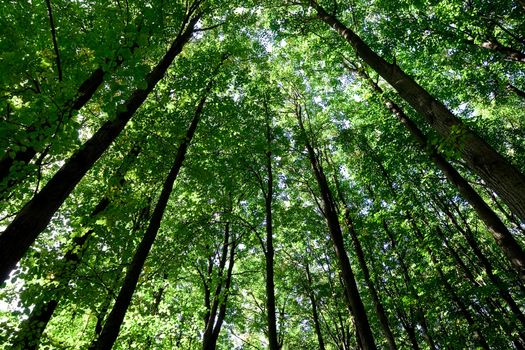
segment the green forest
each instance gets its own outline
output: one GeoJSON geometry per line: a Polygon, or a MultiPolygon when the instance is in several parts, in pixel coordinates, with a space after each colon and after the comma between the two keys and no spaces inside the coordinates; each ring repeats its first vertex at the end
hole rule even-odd
{"type": "Polygon", "coordinates": [[[372,350],[525,349],[525,0],[0,0],[0,349],[167,349],[372,350]]]}

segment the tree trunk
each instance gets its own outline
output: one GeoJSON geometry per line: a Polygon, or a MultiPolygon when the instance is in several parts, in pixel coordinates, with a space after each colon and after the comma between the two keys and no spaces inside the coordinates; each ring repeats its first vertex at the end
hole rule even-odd
{"type": "Polygon", "coordinates": [[[525,222],[525,176],[507,160],[469,128],[458,118],[447,109],[445,105],[437,100],[395,64],[391,64],[378,55],[355,33],[345,26],[335,17],[329,14],[314,0],[309,0],[310,6],[316,10],[319,18],[334,29],[351,45],[358,56],[390,84],[408,104],[421,114],[433,129],[444,139],[454,144],[456,149],[462,156],[469,168],[482,178],[505,202],[520,219],[525,222]]]}
{"type": "MultiPolygon", "coordinates": [[[[276,309],[274,277],[274,257],[273,234],[272,208],[273,196],[273,182],[272,159],[272,153],[271,149],[272,145],[271,120],[266,109],[266,130],[267,144],[266,159],[267,181],[266,191],[262,191],[265,195],[266,234],[265,264],[266,274],[266,302],[267,312],[268,330],[269,350],[280,350],[277,332],[276,309]]],[[[266,103],[264,108],[267,108],[266,103]]]]}
{"type": "Polygon", "coordinates": [[[312,168],[320,190],[322,210],[326,220],[330,233],[333,245],[339,264],[344,282],[344,286],[348,299],[349,305],[352,311],[357,329],[358,339],[363,349],[368,350],[376,349],[375,343],[366,312],[360,296],[350,262],[344,246],[344,241],[335,206],[332,193],[329,187],[322,168],[319,163],[317,156],[308,139],[303,125],[301,107],[296,104],[296,114],[308,154],[312,168]]]}
{"type": "Polygon", "coordinates": [[[513,92],[518,96],[524,99],[525,99],[525,91],[524,91],[520,89],[514,85],[509,83],[508,85],[507,83],[507,88],[508,90],[513,92]]]}
{"type": "MultiPolygon", "coordinates": [[[[103,68],[99,67],[90,74],[79,87],[74,98],[64,103],[64,108],[61,112],[62,115],[66,114],[66,117],[59,116],[58,120],[62,123],[72,118],[74,111],[80,110],[92,97],[100,85],[102,84],[107,73],[103,68]]],[[[0,184],[10,175],[10,170],[15,163],[28,164],[36,154],[37,150],[32,146],[28,146],[23,150],[19,150],[14,153],[14,157],[8,155],[13,152],[13,149],[8,150],[5,155],[0,160],[0,184]]],[[[34,123],[27,128],[25,132],[32,132],[44,130],[52,127],[48,118],[42,123],[34,123]]],[[[17,179],[8,179],[6,184],[0,188],[0,198],[6,198],[6,192],[16,183],[17,179]]],[[[114,61],[117,67],[123,63],[123,59],[119,57],[114,61]]],[[[139,46],[135,43],[128,48],[132,52],[139,46]]],[[[22,143],[17,146],[24,146],[22,143]]],[[[37,137],[32,137],[33,141],[37,137]]],[[[109,62],[109,59],[105,61],[109,62]]]]}
{"type": "MultiPolygon", "coordinates": [[[[371,277],[362,247],[356,232],[350,212],[339,184],[338,177],[334,173],[334,180],[335,186],[339,200],[343,205],[345,209],[343,214],[345,223],[350,234],[354,246],[355,252],[367,286],[373,301],[375,311],[379,321],[381,328],[386,339],[390,350],[396,350],[397,348],[394,335],[391,330],[387,316],[371,277]]],[[[328,157],[326,157],[328,162],[328,157]]]]}
{"type": "Polygon", "coordinates": [[[355,251],[357,257],[367,285],[369,290],[380,325],[388,344],[389,350],[396,350],[397,347],[394,336],[391,330],[386,312],[381,302],[377,291],[372,281],[361,244],[357,235],[348,208],[346,208],[344,214],[344,218],[352,239],[355,251]]]}
{"type": "Polygon", "coordinates": [[[195,111],[194,116],[183,140],[179,146],[175,160],[165,181],[160,196],[156,205],[147,229],[137,249],[124,279],[124,281],[111,312],[98,339],[92,343],[90,349],[103,350],[110,350],[117,338],[128,307],[130,303],[138,281],[141,272],[147,257],[159,230],[162,218],[176,179],[185,157],[187,149],[193,137],[200,119],[207,96],[211,89],[212,85],[212,80],[210,80],[202,97],[195,111]]]}
{"type": "Polygon", "coordinates": [[[521,63],[525,63],[525,54],[522,52],[512,47],[506,46],[502,44],[497,40],[493,38],[494,39],[488,39],[483,41],[479,46],[479,47],[493,51],[498,53],[503,56],[506,60],[513,61],[521,63]]]}
{"type": "Polygon", "coordinates": [[[117,113],[116,118],[107,122],[70,158],[44,187],[41,191],[30,200],[0,236],[0,283],[6,280],[10,272],[36,239],[41,231],[45,229],[53,215],[85,174],[100,157],[122,131],[135,112],[145,100],[149,94],[164,75],[170,65],[191,37],[194,27],[200,16],[196,16],[188,21],[186,28],[172,44],[170,48],[161,61],[146,77],[147,88],[136,90],[126,102],[122,111],[117,113]]]}
{"type": "Polygon", "coordinates": [[[314,292],[313,293],[312,286],[313,283],[310,271],[308,262],[306,262],[305,267],[307,276],[308,288],[308,295],[311,303],[312,309],[312,315],[314,323],[315,332],[318,340],[319,350],[325,350],[324,340],[322,334],[318,311],[317,308],[317,303],[314,292]]]}
{"type": "Polygon", "coordinates": [[[436,197],[436,202],[441,202],[440,205],[442,211],[446,215],[457,230],[462,234],[474,253],[481,263],[490,281],[493,283],[502,299],[506,302],[518,321],[521,323],[522,327],[525,327],[525,316],[518,305],[505,286],[503,282],[494,272],[494,268],[477,243],[472,232],[467,224],[461,225],[453,214],[449,209],[446,204],[436,197]]]}
{"type": "MultiPolygon", "coordinates": [[[[460,173],[429,143],[426,137],[413,121],[406,115],[402,108],[394,102],[387,98],[383,97],[385,105],[392,113],[407,129],[416,140],[421,147],[429,156],[434,163],[443,173],[447,179],[470,204],[487,227],[499,246],[518,273],[521,280],[525,281],[525,253],[519,244],[498,216],[460,173]]],[[[383,95],[383,91],[376,82],[373,81],[363,69],[357,69],[358,73],[364,78],[376,93],[383,95]]],[[[347,66],[348,69],[353,69],[347,66]]]]}
{"type": "Polygon", "coordinates": [[[205,326],[206,328],[203,337],[203,350],[215,350],[219,334],[225,317],[228,297],[232,278],[233,269],[235,261],[235,255],[236,243],[234,239],[230,239],[229,227],[229,223],[227,223],[225,231],[225,237],[219,270],[219,277],[221,281],[215,291],[213,298],[213,305],[205,326]],[[222,281],[223,277],[223,271],[226,264],[227,256],[228,256],[228,267],[224,281],[224,286],[222,281]],[[228,255],[228,245],[230,247],[228,255]]]}
{"type": "MultiPolygon", "coordinates": [[[[89,228],[82,234],[73,238],[69,248],[65,253],[63,261],[59,263],[58,269],[54,273],[58,286],[53,289],[51,299],[43,300],[39,303],[35,305],[28,318],[23,321],[15,338],[14,345],[20,344],[23,349],[36,349],[43,333],[65,291],[67,290],[69,282],[80,263],[83,254],[86,248],[86,243],[93,233],[93,229],[89,228]]],[[[124,185],[124,177],[129,167],[130,163],[134,161],[140,151],[140,147],[133,147],[130,151],[124,158],[119,169],[114,173],[113,177],[120,186],[124,185]]],[[[91,212],[90,217],[92,220],[99,216],[110,204],[108,197],[103,197],[91,212]]]]}
{"type": "Polygon", "coordinates": [[[474,331],[474,340],[482,349],[489,350],[490,348],[484,336],[482,331],[476,323],[472,317],[469,311],[463,302],[457,294],[452,286],[448,281],[445,275],[434,256],[430,252],[432,260],[436,266],[438,273],[445,288],[451,298],[454,302],[459,308],[461,314],[468,324],[474,331]]]}

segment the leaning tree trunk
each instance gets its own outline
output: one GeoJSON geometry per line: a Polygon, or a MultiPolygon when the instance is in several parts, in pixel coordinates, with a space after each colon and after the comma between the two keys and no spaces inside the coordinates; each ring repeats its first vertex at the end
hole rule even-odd
{"type": "Polygon", "coordinates": [[[324,214],[341,271],[345,289],[349,304],[353,314],[358,335],[357,339],[363,349],[366,350],[376,349],[375,343],[366,312],[358,290],[355,278],[344,244],[344,240],[341,228],[339,222],[332,193],[328,185],[325,175],[314,150],[308,139],[303,123],[301,107],[296,105],[296,114],[301,132],[303,138],[307,149],[310,162],[317,182],[320,190],[322,210],[324,214]]]}
{"type": "Polygon", "coordinates": [[[475,133],[471,130],[442,103],[435,98],[408,75],[396,64],[390,64],[376,53],[355,33],[348,28],[334,16],[329,14],[314,0],[309,0],[310,6],[316,10],[318,18],[333,28],[352,46],[359,57],[382,77],[398,92],[400,96],[422,115],[432,128],[438,132],[444,140],[451,140],[465,161],[468,167],[483,179],[505,202],[520,219],[525,222],[525,176],[506,159],[475,133]]]}
{"type": "Polygon", "coordinates": [[[376,313],[384,335],[387,341],[390,350],[396,350],[397,348],[394,336],[390,327],[387,315],[370,275],[370,273],[367,265],[362,247],[354,227],[348,207],[346,208],[344,214],[344,218],[352,239],[359,264],[363,273],[367,286],[370,292],[376,313]]]}
{"type": "Polygon", "coordinates": [[[137,249],[124,279],[124,281],[111,312],[108,317],[99,338],[91,345],[90,349],[103,350],[107,350],[111,349],[118,336],[121,325],[135,289],[141,272],[147,257],[159,230],[162,218],[176,179],[185,157],[187,149],[193,137],[200,119],[207,96],[211,89],[212,85],[211,79],[206,88],[206,90],[197,107],[194,116],[183,140],[178,149],[175,160],[165,181],[160,196],[156,205],[147,229],[137,249]]]}
{"type": "Polygon", "coordinates": [[[446,203],[442,202],[440,198],[435,197],[436,204],[438,204],[442,212],[446,215],[457,230],[462,234],[483,267],[488,278],[494,285],[499,295],[507,304],[517,320],[521,323],[522,327],[525,328],[525,316],[517,302],[514,299],[502,280],[495,272],[495,270],[488,258],[483,252],[475,239],[474,235],[466,221],[462,226],[457,220],[453,213],[451,212],[446,203]]]}
{"type": "MultiPolygon", "coordinates": [[[[390,327],[387,315],[371,277],[362,246],[356,231],[346,199],[345,199],[337,176],[334,174],[333,178],[337,195],[341,203],[344,207],[343,218],[351,237],[356,255],[372,300],[376,314],[390,350],[396,350],[397,347],[393,333],[390,327]]],[[[329,157],[325,156],[326,160],[330,165],[329,157]]]]}
{"type": "MultiPolygon", "coordinates": [[[[418,143],[422,149],[426,152],[434,163],[443,173],[447,179],[470,204],[487,227],[496,241],[498,245],[512,265],[516,269],[521,280],[525,282],[525,253],[519,244],[498,216],[483,199],[462,175],[428,142],[427,138],[414,122],[408,116],[401,107],[391,100],[383,96],[384,104],[389,110],[406,128],[418,143]]],[[[362,76],[376,93],[383,95],[383,89],[361,68],[356,68],[358,74],[362,76]]],[[[345,64],[350,71],[354,69],[345,64]]]]}
{"type": "MultiPolygon", "coordinates": [[[[101,66],[92,72],[82,83],[77,90],[75,97],[65,102],[62,113],[65,117],[59,116],[58,120],[62,123],[72,118],[74,112],[80,110],[92,97],[103,82],[107,72],[101,66]]],[[[32,145],[22,148],[23,144],[19,144],[19,150],[15,152],[12,149],[7,151],[5,155],[0,160],[0,185],[10,174],[11,168],[15,163],[22,164],[28,164],[37,153],[37,149],[32,145]],[[12,153],[15,155],[8,155],[12,153]]],[[[28,132],[39,132],[52,127],[49,118],[42,123],[34,123],[25,130],[28,132]]],[[[0,198],[5,198],[7,191],[15,184],[16,180],[9,179],[4,187],[0,187],[0,198]]],[[[119,57],[115,61],[116,67],[120,66],[123,62],[123,58],[119,57]]],[[[139,46],[135,43],[128,48],[132,52],[139,46]]]]}
{"type": "MultiPolygon", "coordinates": [[[[88,240],[94,232],[93,228],[88,228],[84,233],[73,238],[71,244],[57,270],[53,273],[58,284],[55,288],[50,299],[44,300],[36,304],[27,319],[23,321],[13,343],[15,347],[19,347],[29,350],[37,348],[42,334],[46,327],[63,295],[66,290],[70,280],[79,265],[88,240]]],[[[126,155],[121,165],[113,177],[121,187],[124,182],[124,176],[131,162],[134,161],[140,150],[138,147],[133,147],[130,152],[126,155]]],[[[103,197],[98,203],[90,214],[90,218],[93,219],[106,210],[110,203],[109,197],[103,197]]]]}
{"type": "Polygon", "coordinates": [[[0,283],[5,281],[11,271],[36,239],[41,231],[45,229],[51,218],[86,173],[122,131],[135,112],[141,105],[156,85],[160,81],[175,58],[182,50],[184,46],[191,38],[195,25],[201,16],[196,14],[193,18],[184,20],[186,27],[172,44],[169,50],[155,68],[145,78],[147,85],[146,89],[138,89],[131,96],[119,109],[115,119],[107,121],[61,168],[36,196],[30,200],[0,236],[0,283]]]}

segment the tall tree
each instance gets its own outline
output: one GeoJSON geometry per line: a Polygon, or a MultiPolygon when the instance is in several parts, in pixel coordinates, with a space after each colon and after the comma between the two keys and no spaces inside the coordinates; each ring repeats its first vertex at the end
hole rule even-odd
{"type": "Polygon", "coordinates": [[[473,131],[468,128],[460,119],[447,109],[445,105],[440,102],[408,75],[395,63],[391,64],[373,51],[356,33],[348,28],[334,16],[330,14],[315,0],[309,0],[309,5],[316,10],[319,19],[335,29],[354,49],[357,55],[368,65],[389,83],[400,95],[408,103],[425,118],[427,122],[446,140],[455,140],[456,147],[470,169],[486,181],[487,185],[491,187],[521,219],[525,222],[525,176],[514,166],[473,131]]]}
{"type": "Polygon", "coordinates": [[[376,349],[375,343],[366,312],[360,295],[352,268],[345,248],[343,235],[336,210],[336,205],[323,170],[319,163],[319,159],[308,138],[303,122],[303,109],[298,101],[294,103],[295,113],[304,143],[307,149],[309,159],[317,182],[319,187],[322,205],[321,209],[326,220],[330,233],[335,252],[337,256],[342,275],[343,283],[356,326],[360,346],[364,349],[376,349]]]}
{"type": "MultiPolygon", "coordinates": [[[[196,108],[194,115],[184,138],[179,147],[173,164],[162,188],[161,193],[151,217],[148,227],[134,255],[127,272],[124,281],[111,312],[108,316],[100,335],[92,345],[91,348],[96,349],[111,349],[117,337],[127,309],[129,305],[145,262],[157,235],[174,183],[182,166],[189,145],[194,135],[202,114],[205,102],[212,87],[213,80],[210,80],[207,85],[205,91],[196,108]]],[[[223,59],[227,59],[225,55],[223,59]]]]}
{"type": "Polygon", "coordinates": [[[173,42],[170,48],[159,63],[145,78],[146,88],[136,90],[122,106],[114,119],[106,122],[61,168],[33,199],[29,201],[0,236],[0,280],[5,281],[11,271],[40,233],[48,224],[52,216],[86,173],[121,132],[133,115],[164,75],[175,58],[182,50],[184,46],[190,39],[195,25],[201,16],[201,1],[197,0],[188,6],[186,17],[183,21],[179,35],[173,42]]]}

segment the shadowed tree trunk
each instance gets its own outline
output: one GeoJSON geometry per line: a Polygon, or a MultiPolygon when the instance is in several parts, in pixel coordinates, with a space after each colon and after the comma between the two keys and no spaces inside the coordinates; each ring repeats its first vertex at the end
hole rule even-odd
{"type": "Polygon", "coordinates": [[[489,187],[495,191],[521,220],[525,222],[525,176],[506,159],[475,133],[471,130],[458,118],[407,74],[396,64],[390,64],[376,53],[355,33],[348,28],[335,17],[327,12],[314,0],[307,0],[311,7],[316,10],[319,19],[334,29],[351,45],[358,56],[392,86],[406,102],[422,115],[430,126],[446,141],[451,141],[462,156],[468,167],[485,181],[489,187]]]}
{"type": "Polygon", "coordinates": [[[185,28],[173,43],[158,65],[144,78],[148,86],[144,89],[137,89],[122,106],[122,111],[117,113],[116,118],[108,121],[70,158],[66,162],[41,191],[30,200],[0,236],[0,283],[6,280],[10,272],[42,231],[48,224],[53,215],[86,173],[112,143],[163,76],[175,58],[182,50],[184,46],[190,39],[196,23],[200,17],[199,13],[190,19],[190,17],[198,8],[192,8],[184,22],[185,28]]]}
{"type": "MultiPolygon", "coordinates": [[[[360,241],[354,226],[350,211],[342,191],[336,174],[334,174],[333,178],[337,194],[341,203],[344,207],[343,214],[345,223],[350,234],[354,246],[355,252],[367,286],[370,293],[375,310],[377,316],[383,333],[387,341],[390,350],[396,350],[397,348],[394,336],[390,327],[386,312],[381,302],[377,291],[371,278],[370,273],[360,241]]],[[[328,155],[325,160],[330,163],[328,155]]]]}
{"type": "Polygon", "coordinates": [[[143,267],[147,257],[157,235],[161,222],[166,207],[176,179],[185,157],[187,149],[194,135],[202,113],[206,99],[212,87],[212,80],[210,80],[203,95],[196,109],[190,125],[182,142],[179,146],[175,160],[165,181],[159,198],[154,210],[148,227],[137,249],[125,276],[124,281],[111,312],[109,315],[99,338],[92,343],[90,349],[103,350],[107,350],[111,349],[118,336],[126,312],[130,303],[143,267]]]}
{"type": "Polygon", "coordinates": [[[309,159],[320,190],[321,200],[321,209],[325,217],[332,241],[333,245],[339,264],[349,305],[352,311],[357,331],[359,343],[364,350],[376,349],[375,343],[366,312],[360,296],[350,262],[344,246],[344,241],[342,231],[340,226],[332,193],[329,187],[325,176],[316,154],[308,139],[303,123],[302,116],[302,107],[296,103],[295,106],[295,112],[299,125],[302,137],[308,152],[309,159]]]}
{"type": "Polygon", "coordinates": [[[495,286],[500,297],[505,301],[516,318],[525,329],[525,316],[503,282],[494,272],[494,268],[488,258],[482,251],[475,239],[473,234],[468,224],[461,225],[449,208],[447,204],[437,197],[435,197],[436,204],[438,204],[442,212],[446,215],[457,230],[457,231],[461,233],[469,245],[483,267],[488,278],[495,286]]]}

